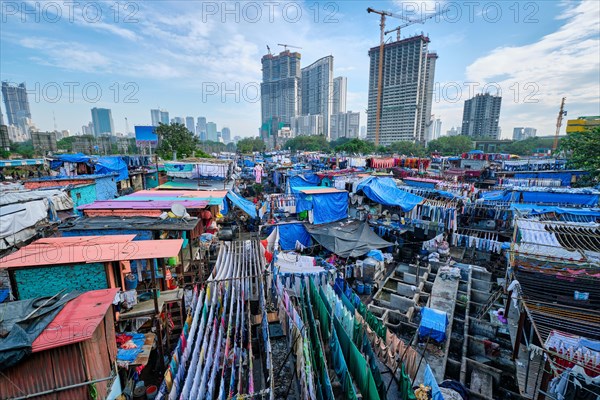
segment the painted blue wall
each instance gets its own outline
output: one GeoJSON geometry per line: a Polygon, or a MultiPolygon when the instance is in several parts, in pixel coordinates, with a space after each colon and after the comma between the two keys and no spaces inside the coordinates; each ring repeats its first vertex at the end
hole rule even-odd
{"type": "Polygon", "coordinates": [[[83,213],[77,210],[77,207],[82,205],[89,204],[93,203],[96,199],[96,184],[87,184],[89,185],[84,185],[73,188],[70,192],[71,197],[74,203],[74,212],[78,215],[83,215],[83,213]]]}
{"type": "Polygon", "coordinates": [[[110,200],[115,198],[118,196],[117,187],[115,176],[110,175],[96,178],[96,200],[110,200]]]}

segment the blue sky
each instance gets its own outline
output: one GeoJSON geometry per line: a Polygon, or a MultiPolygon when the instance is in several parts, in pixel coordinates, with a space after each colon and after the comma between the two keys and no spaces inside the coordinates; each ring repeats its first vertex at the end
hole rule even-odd
{"type": "MultiPolygon", "coordinates": [[[[117,131],[125,132],[125,117],[131,126],[150,124],[150,109],[160,107],[169,111],[171,116],[204,116],[221,126],[229,126],[233,136],[255,136],[260,123],[260,105],[257,92],[261,77],[260,59],[267,52],[266,45],[275,53],[282,49],[277,43],[286,43],[301,47],[302,65],[306,66],[324,55],[334,55],[334,75],[348,76],[348,109],[362,112],[360,125],[365,125],[368,87],[368,49],[379,44],[379,16],[365,12],[368,6],[410,16],[424,15],[435,10],[446,10],[445,16],[402,29],[402,37],[424,32],[431,38],[430,48],[439,54],[435,75],[436,86],[432,112],[441,119],[443,132],[461,123],[463,102],[473,93],[480,93],[485,84],[493,93],[499,85],[503,96],[501,119],[502,137],[511,137],[513,126],[531,126],[538,129],[538,135],[553,135],[561,97],[567,96],[568,118],[584,115],[600,115],[600,2],[594,1],[398,1],[279,2],[121,1],[81,1],[77,7],[63,1],[1,2],[0,79],[28,85],[33,120],[41,130],[53,130],[53,114],[58,128],[76,132],[91,119],[91,107],[111,107],[117,131]]],[[[402,21],[391,17],[387,19],[387,29],[395,28],[402,21]]]]}

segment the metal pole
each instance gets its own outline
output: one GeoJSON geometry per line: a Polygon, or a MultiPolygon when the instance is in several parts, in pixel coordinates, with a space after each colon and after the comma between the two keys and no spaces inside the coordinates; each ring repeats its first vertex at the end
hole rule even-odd
{"type": "Polygon", "coordinates": [[[13,400],[19,400],[32,398],[45,395],[63,391],[80,387],[109,380],[113,379],[116,375],[111,375],[111,376],[81,383],[53,389],[41,392],[38,392],[33,394],[29,394],[21,397],[13,398],[13,400]]]}
{"type": "MultiPolygon", "coordinates": [[[[528,383],[529,373],[531,358],[531,351],[529,348],[528,355],[526,371],[524,388],[524,392],[527,393],[527,387],[528,383]]],[[[533,321],[530,321],[531,327],[530,325],[530,330],[529,341],[528,345],[531,346],[533,338],[534,329],[533,328],[533,321]]]]}

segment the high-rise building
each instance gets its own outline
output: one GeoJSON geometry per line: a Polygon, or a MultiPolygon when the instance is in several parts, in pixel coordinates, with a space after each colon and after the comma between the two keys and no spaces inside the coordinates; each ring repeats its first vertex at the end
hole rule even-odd
{"type": "Polygon", "coordinates": [[[151,114],[151,125],[154,126],[158,126],[161,121],[161,110],[157,109],[152,109],[150,110],[151,114]]]}
{"type": "Polygon", "coordinates": [[[449,136],[456,136],[461,135],[462,132],[461,131],[462,127],[460,126],[456,127],[453,127],[449,130],[446,131],[446,135],[449,136]]]}
{"type": "Polygon", "coordinates": [[[360,124],[360,113],[356,112],[349,111],[344,113],[333,114],[331,117],[331,140],[335,140],[341,138],[359,138],[360,124]]]}
{"type": "Polygon", "coordinates": [[[214,141],[218,141],[217,128],[217,127],[216,123],[212,122],[207,122],[206,127],[206,139],[204,140],[214,141]]]}
{"type": "Polygon", "coordinates": [[[360,138],[362,139],[366,138],[367,132],[367,127],[363,125],[363,126],[360,127],[360,138]]]}
{"type": "Polygon", "coordinates": [[[267,54],[261,58],[262,68],[261,99],[261,126],[260,131],[262,139],[273,145],[277,132],[281,125],[290,124],[291,118],[300,115],[301,107],[301,92],[300,88],[301,70],[300,66],[301,58],[300,53],[285,50],[278,55],[267,54]]]}
{"type": "Polygon", "coordinates": [[[94,134],[97,136],[104,135],[102,134],[114,135],[114,125],[112,117],[111,109],[102,108],[98,108],[94,107],[91,111],[92,117],[92,121],[94,128],[94,134]]]}
{"type": "Polygon", "coordinates": [[[323,117],[320,113],[315,115],[303,115],[292,118],[290,124],[291,129],[291,133],[293,136],[312,135],[318,135],[322,134],[323,130],[323,117]]]}
{"type": "Polygon", "coordinates": [[[346,113],[347,88],[347,78],[342,76],[333,79],[333,89],[332,110],[332,114],[346,113]]]}
{"type": "Polygon", "coordinates": [[[322,115],[323,123],[323,131],[318,134],[324,134],[329,141],[330,138],[330,120],[332,112],[333,100],[333,56],[327,56],[318,60],[301,70],[301,115],[322,115]]]}
{"type": "Polygon", "coordinates": [[[193,134],[195,134],[195,122],[193,117],[187,116],[185,119],[185,125],[188,130],[193,134]]]}
{"type": "Polygon", "coordinates": [[[91,122],[90,121],[87,125],[83,125],[82,128],[82,135],[90,135],[94,136],[95,135],[94,128],[94,124],[91,122]]]}
{"type": "Polygon", "coordinates": [[[429,122],[429,124],[427,128],[427,142],[434,140],[439,139],[441,135],[441,126],[442,124],[441,119],[437,118],[438,119],[432,118],[429,122]]]}
{"type": "Polygon", "coordinates": [[[31,116],[25,82],[18,85],[10,83],[7,81],[2,81],[2,94],[4,101],[7,117],[8,125],[12,125],[19,126],[20,120],[22,117],[31,118],[31,116]]]}
{"type": "MultiPolygon", "coordinates": [[[[413,141],[424,143],[426,132],[426,121],[430,120],[433,91],[433,85],[437,55],[428,52],[429,38],[423,35],[413,37],[389,43],[384,46],[383,70],[380,103],[379,144],[388,145],[397,141],[413,141]]],[[[367,140],[376,141],[376,121],[379,80],[379,46],[369,49],[370,64],[367,121],[367,140]]]]}
{"type": "Polygon", "coordinates": [[[240,136],[234,136],[233,139],[234,143],[238,144],[236,143],[238,142],[242,139],[241,138],[240,136]]]}
{"type": "Polygon", "coordinates": [[[501,105],[501,96],[492,95],[488,93],[484,94],[478,94],[474,97],[465,101],[464,106],[461,134],[476,138],[481,138],[500,139],[499,120],[501,105]]]}
{"type": "Polygon", "coordinates": [[[173,124],[174,123],[180,124],[185,126],[185,119],[182,117],[173,117],[170,122],[173,124]]]}
{"type": "Polygon", "coordinates": [[[535,128],[527,127],[515,127],[513,130],[513,140],[517,141],[524,140],[528,138],[531,138],[536,136],[537,131],[535,128]]]}
{"type": "Polygon", "coordinates": [[[231,142],[231,132],[229,128],[227,127],[223,127],[221,131],[223,142],[227,144],[227,143],[231,142]]]}
{"type": "Polygon", "coordinates": [[[196,134],[200,137],[204,136],[205,138],[202,140],[206,140],[206,126],[207,122],[205,117],[198,117],[197,119],[196,130],[196,134]]]}

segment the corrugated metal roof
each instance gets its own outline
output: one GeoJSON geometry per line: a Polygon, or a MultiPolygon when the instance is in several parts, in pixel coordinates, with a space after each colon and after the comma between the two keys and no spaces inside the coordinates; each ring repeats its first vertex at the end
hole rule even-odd
{"type": "Polygon", "coordinates": [[[139,197],[156,197],[160,198],[165,197],[177,197],[201,199],[214,198],[224,198],[229,190],[171,190],[167,191],[153,190],[140,190],[129,195],[118,198],[119,199],[130,199],[134,200],[139,197]]]}
{"type": "Polygon", "coordinates": [[[300,188],[299,191],[305,194],[322,194],[337,193],[346,192],[346,191],[331,187],[312,187],[310,188],[305,188],[307,189],[300,188]]]}
{"type": "Polygon", "coordinates": [[[39,266],[62,265],[78,263],[87,263],[174,257],[178,255],[183,243],[183,239],[173,239],[138,241],[133,241],[134,235],[112,235],[108,236],[87,236],[79,237],[47,238],[36,241],[1,259],[0,260],[0,269],[39,266]]]}
{"type": "Polygon", "coordinates": [[[209,205],[209,202],[205,200],[191,200],[187,199],[175,200],[133,200],[121,201],[112,200],[98,201],[77,207],[79,210],[98,209],[128,209],[151,210],[169,210],[173,204],[180,204],[188,208],[202,209],[209,205]]]}
{"type": "Polygon", "coordinates": [[[109,307],[112,303],[119,289],[103,289],[84,293],[67,303],[54,319],[35,340],[32,345],[32,352],[34,353],[83,341],[92,337],[99,323],[103,321],[105,315],[109,307]]]}

